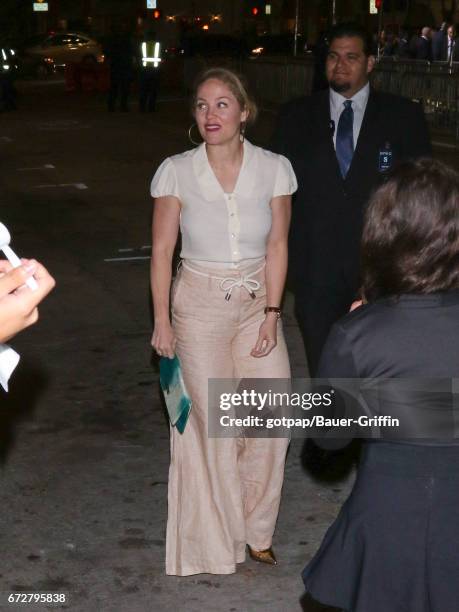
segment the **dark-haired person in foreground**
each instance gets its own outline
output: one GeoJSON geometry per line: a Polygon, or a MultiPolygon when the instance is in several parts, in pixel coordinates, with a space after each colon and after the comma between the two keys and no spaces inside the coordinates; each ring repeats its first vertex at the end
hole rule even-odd
{"type": "Polygon", "coordinates": [[[332,29],[329,38],[330,43],[326,65],[326,75],[330,88],[291,102],[282,108],[273,141],[273,149],[291,160],[300,187],[294,198],[289,250],[290,256],[289,269],[293,283],[296,315],[303,336],[311,377],[315,374],[323,345],[333,323],[347,312],[360,286],[359,251],[364,208],[372,191],[381,183],[388,169],[403,160],[431,156],[430,141],[421,106],[404,98],[376,91],[369,86],[369,76],[375,63],[367,33],[355,24],[341,24],[332,29]]]}
{"type": "Polygon", "coordinates": [[[422,160],[402,164],[371,199],[364,226],[362,252],[363,292],[367,303],[346,316],[334,325],[324,348],[318,370],[320,378],[353,378],[378,379],[378,384],[397,386],[403,381],[403,392],[381,396],[378,412],[400,418],[402,431],[385,432],[391,437],[366,441],[353,491],[325,536],[320,548],[303,573],[306,590],[316,601],[350,612],[442,612],[459,610],[459,438],[454,438],[454,413],[451,409],[451,393],[430,394],[433,379],[459,379],[459,175],[438,161],[422,160]],[[428,401],[417,393],[420,384],[429,388],[428,401]],[[446,428],[438,430],[437,425],[446,423],[446,428]]]}

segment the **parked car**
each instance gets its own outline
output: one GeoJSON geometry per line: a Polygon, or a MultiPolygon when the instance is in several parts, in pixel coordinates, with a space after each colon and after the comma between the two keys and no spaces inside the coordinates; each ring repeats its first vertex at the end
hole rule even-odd
{"type": "Polygon", "coordinates": [[[24,47],[22,54],[22,65],[24,72],[32,72],[38,76],[43,76],[52,71],[57,67],[65,67],[66,64],[73,62],[104,62],[104,57],[101,45],[96,41],[82,33],[55,33],[47,36],[24,47]]]}

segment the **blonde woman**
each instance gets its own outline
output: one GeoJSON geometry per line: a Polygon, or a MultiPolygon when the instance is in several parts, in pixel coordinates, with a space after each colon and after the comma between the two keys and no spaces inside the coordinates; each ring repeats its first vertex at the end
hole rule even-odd
{"type": "Polygon", "coordinates": [[[166,159],[156,172],[150,187],[154,202],[151,280],[155,321],[152,344],[158,355],[172,357],[176,352],[181,362],[185,383],[194,404],[183,436],[171,427],[171,462],[169,474],[166,573],[182,576],[201,573],[228,574],[236,572],[236,564],[245,561],[246,545],[253,559],[272,564],[277,563],[271,547],[278,512],[288,439],[214,439],[208,437],[208,382],[209,378],[290,378],[289,362],[280,319],[280,307],[287,269],[287,238],[290,220],[291,196],[298,186],[288,159],[252,145],[244,137],[246,123],[255,119],[256,108],[239,77],[228,69],[212,68],[198,76],[193,95],[193,115],[203,142],[197,148],[166,159]],[[170,317],[171,263],[180,227],[182,237],[182,265],[173,285],[170,317]]]}

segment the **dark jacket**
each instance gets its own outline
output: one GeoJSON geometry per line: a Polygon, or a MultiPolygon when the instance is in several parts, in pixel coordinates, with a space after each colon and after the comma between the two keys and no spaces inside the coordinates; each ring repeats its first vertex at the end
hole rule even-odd
{"type": "Polygon", "coordinates": [[[416,50],[416,59],[420,60],[424,60],[431,61],[432,59],[432,49],[430,40],[426,39],[421,36],[417,41],[416,50]]]}
{"type": "MultiPolygon", "coordinates": [[[[398,441],[419,444],[459,444],[459,438],[455,437],[455,414],[458,410],[458,391],[452,384],[459,376],[459,289],[450,291],[427,294],[409,294],[381,299],[358,308],[344,317],[333,326],[324,348],[318,370],[318,378],[355,379],[372,379],[373,390],[378,379],[378,393],[371,392],[368,382],[361,384],[366,401],[366,409],[359,412],[385,415],[401,419],[397,430],[383,432],[385,436],[398,441]]],[[[333,437],[336,432],[330,431],[327,437],[333,437]]],[[[318,441],[320,445],[327,446],[326,441],[318,441]]],[[[351,405],[350,410],[357,413],[357,409],[351,405]]],[[[338,446],[334,439],[334,449],[338,446]]]]}
{"type": "Polygon", "coordinates": [[[446,30],[438,30],[433,34],[432,39],[432,59],[435,61],[444,61],[444,50],[446,35],[446,30]]]}

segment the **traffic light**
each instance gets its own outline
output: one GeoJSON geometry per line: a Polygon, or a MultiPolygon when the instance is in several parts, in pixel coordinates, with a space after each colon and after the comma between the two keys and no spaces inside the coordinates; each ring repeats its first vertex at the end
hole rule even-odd
{"type": "Polygon", "coordinates": [[[258,16],[260,11],[258,6],[253,6],[251,9],[251,13],[254,17],[258,16]]]}
{"type": "Polygon", "coordinates": [[[153,12],[153,17],[155,20],[159,20],[161,18],[162,14],[161,10],[159,9],[155,9],[153,12]]]}
{"type": "Polygon", "coordinates": [[[383,7],[383,0],[375,0],[375,6],[378,11],[380,11],[383,7]]]}

